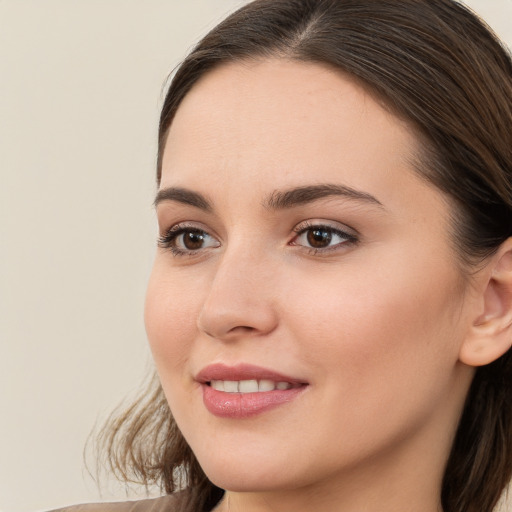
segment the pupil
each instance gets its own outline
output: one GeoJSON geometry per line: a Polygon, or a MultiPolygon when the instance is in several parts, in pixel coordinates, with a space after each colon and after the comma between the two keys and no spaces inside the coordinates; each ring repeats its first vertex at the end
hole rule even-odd
{"type": "Polygon", "coordinates": [[[315,229],[310,231],[309,231],[307,236],[308,242],[312,247],[317,248],[321,248],[325,247],[329,245],[332,239],[332,234],[330,231],[323,229],[315,229]]]}
{"type": "Polygon", "coordinates": [[[204,235],[199,232],[188,232],[184,234],[183,242],[185,247],[189,250],[195,250],[201,248],[204,241],[204,235]]]}

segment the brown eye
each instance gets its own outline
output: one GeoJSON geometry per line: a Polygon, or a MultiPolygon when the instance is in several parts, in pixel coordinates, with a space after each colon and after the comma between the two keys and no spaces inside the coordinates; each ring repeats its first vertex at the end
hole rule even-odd
{"type": "Polygon", "coordinates": [[[198,231],[189,231],[182,234],[182,241],[183,247],[187,250],[197,250],[202,248],[205,242],[205,233],[198,231]]]}
{"type": "Polygon", "coordinates": [[[324,248],[329,246],[332,240],[332,231],[324,228],[315,228],[307,231],[307,241],[310,246],[314,248],[324,248]]]}
{"type": "Polygon", "coordinates": [[[220,242],[206,231],[196,228],[177,225],[172,227],[168,232],[159,238],[158,243],[161,248],[170,249],[173,254],[177,256],[191,254],[201,250],[220,247],[220,242]]]}
{"type": "Polygon", "coordinates": [[[316,251],[317,253],[330,251],[336,249],[341,249],[342,247],[357,243],[358,239],[356,235],[350,234],[344,231],[328,225],[307,225],[303,227],[299,226],[296,230],[297,236],[292,240],[291,245],[299,246],[316,251]]]}

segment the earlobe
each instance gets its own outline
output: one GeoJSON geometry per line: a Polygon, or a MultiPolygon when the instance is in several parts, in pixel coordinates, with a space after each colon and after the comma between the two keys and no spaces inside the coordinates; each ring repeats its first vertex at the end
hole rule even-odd
{"type": "Polygon", "coordinates": [[[475,316],[469,332],[460,349],[459,359],[462,363],[472,366],[482,366],[491,363],[500,357],[512,347],[512,238],[508,238],[502,245],[498,251],[490,260],[487,266],[482,270],[481,279],[483,279],[479,301],[481,305],[480,310],[475,316]]]}

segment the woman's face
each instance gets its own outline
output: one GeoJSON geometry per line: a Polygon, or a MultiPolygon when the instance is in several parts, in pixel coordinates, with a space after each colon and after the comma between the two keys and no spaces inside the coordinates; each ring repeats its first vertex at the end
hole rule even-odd
{"type": "Polygon", "coordinates": [[[289,489],[326,482],[366,468],[399,468],[403,479],[410,478],[403,468],[413,461],[419,475],[426,465],[443,464],[471,376],[469,369],[458,362],[459,348],[469,326],[463,283],[450,242],[449,207],[442,194],[417,176],[413,166],[418,141],[409,126],[391,114],[350,78],[320,65],[281,60],[224,65],[203,77],[182,102],[168,134],[157,206],[160,240],[147,295],[146,322],[149,341],[168,402],[182,432],[209,478],[220,487],[237,490],[289,489]]]}

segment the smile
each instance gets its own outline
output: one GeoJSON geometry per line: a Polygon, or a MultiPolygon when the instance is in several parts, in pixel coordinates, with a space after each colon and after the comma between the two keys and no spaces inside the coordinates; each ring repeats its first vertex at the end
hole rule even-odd
{"type": "Polygon", "coordinates": [[[283,375],[267,369],[252,365],[242,364],[234,366],[228,366],[221,364],[216,364],[205,367],[195,378],[201,385],[204,405],[209,412],[215,416],[222,418],[241,419],[255,416],[282,405],[288,404],[297,398],[309,387],[307,383],[299,379],[283,375]]]}
{"type": "Polygon", "coordinates": [[[277,382],[266,379],[257,380],[252,379],[250,380],[242,380],[238,381],[226,380],[212,380],[209,384],[213,389],[228,393],[255,393],[268,392],[276,390],[281,390],[281,391],[299,387],[301,385],[282,381],[277,382]]]}

